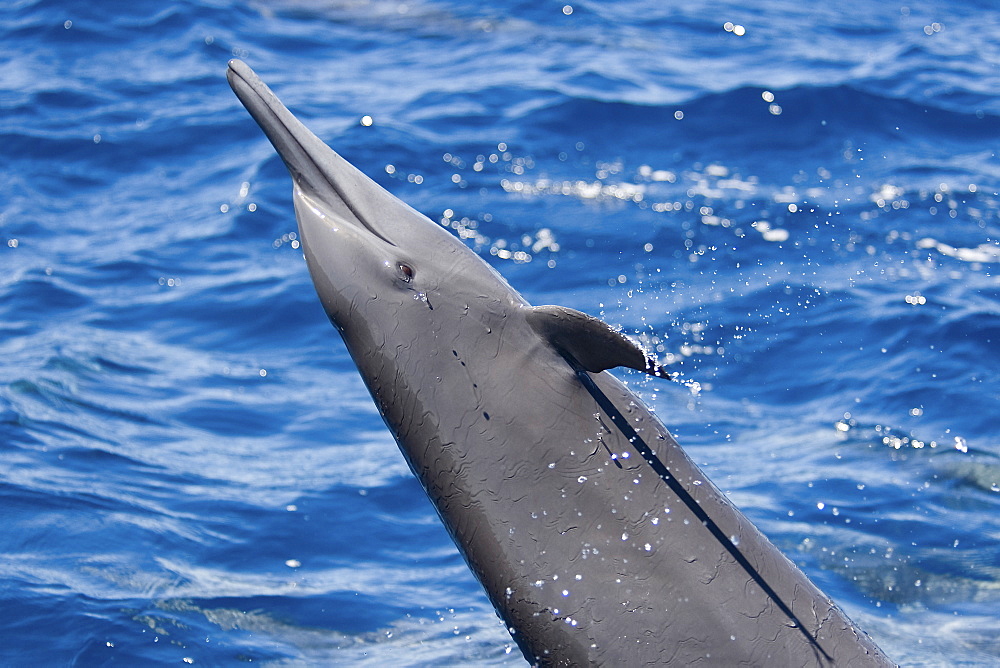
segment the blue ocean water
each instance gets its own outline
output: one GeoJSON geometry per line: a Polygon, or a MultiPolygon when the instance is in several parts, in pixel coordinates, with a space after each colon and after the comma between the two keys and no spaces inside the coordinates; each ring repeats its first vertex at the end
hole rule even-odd
{"type": "Polygon", "coordinates": [[[0,665],[521,665],[525,664],[401,458],[315,295],[298,248],[287,171],[224,81],[227,59],[244,58],[312,129],[389,189],[463,238],[533,303],[558,303],[596,314],[638,336],[680,375],[675,384],[621,372],[719,486],[896,660],[907,665],[988,665],[1000,662],[1000,109],[1000,9],[991,2],[692,2],[463,2],[439,0],[116,1],[12,0],[0,14],[0,665]]]}

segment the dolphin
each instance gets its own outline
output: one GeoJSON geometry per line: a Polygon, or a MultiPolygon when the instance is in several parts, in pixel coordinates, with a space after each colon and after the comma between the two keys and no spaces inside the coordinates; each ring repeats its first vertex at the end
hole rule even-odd
{"type": "Polygon", "coordinates": [[[306,263],[323,308],[345,343],[383,419],[456,544],[529,663],[545,666],[676,664],[771,666],[893,666],[881,650],[710,482],[641,400],[606,370],[621,366],[663,377],[668,374],[634,342],[597,318],[560,306],[532,306],[490,266],[447,231],[396,198],[338,155],[296,118],[244,62],[232,60],[226,74],[231,87],[272,144],[292,175],[294,208],[306,263]]]}

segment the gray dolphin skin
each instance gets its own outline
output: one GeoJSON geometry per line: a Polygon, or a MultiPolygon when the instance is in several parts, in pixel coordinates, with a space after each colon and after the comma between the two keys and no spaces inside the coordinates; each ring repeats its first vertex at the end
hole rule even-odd
{"type": "Polygon", "coordinates": [[[672,664],[718,666],[887,666],[893,663],[705,477],[654,415],[607,369],[623,366],[660,376],[668,375],[634,343],[599,320],[565,307],[529,305],[499,274],[451,234],[393,196],[338,155],[298,121],[247,65],[234,59],[226,73],[233,89],[292,173],[295,212],[308,269],[324,309],[342,337],[385,422],[458,547],[530,664],[549,666],[672,664]]]}

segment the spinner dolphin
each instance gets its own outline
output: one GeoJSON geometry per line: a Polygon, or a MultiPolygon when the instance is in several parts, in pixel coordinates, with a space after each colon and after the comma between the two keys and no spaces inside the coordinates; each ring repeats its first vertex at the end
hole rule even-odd
{"type": "Polygon", "coordinates": [[[295,212],[309,272],[324,309],[342,337],[385,422],[458,547],[530,664],[563,666],[669,664],[784,666],[879,666],[893,663],[705,477],[656,417],[606,369],[622,366],[661,376],[667,374],[632,341],[596,318],[559,306],[530,306],[499,274],[451,234],[394,197],[338,155],[298,121],[245,63],[230,61],[227,80],[291,172],[295,212]]]}

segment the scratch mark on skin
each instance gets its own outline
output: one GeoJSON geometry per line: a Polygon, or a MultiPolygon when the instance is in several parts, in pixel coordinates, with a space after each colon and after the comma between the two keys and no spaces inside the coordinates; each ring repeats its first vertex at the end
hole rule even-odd
{"type": "Polygon", "coordinates": [[[786,603],[778,595],[760,573],[730,540],[716,523],[675,477],[670,474],[667,468],[639,435],[618,409],[600,389],[586,371],[578,370],[577,375],[593,398],[643,458],[706,528],[767,595],[782,611],[807,640],[812,648],[829,662],[833,659],[820,645],[818,639],[813,636],[786,603]]]}

